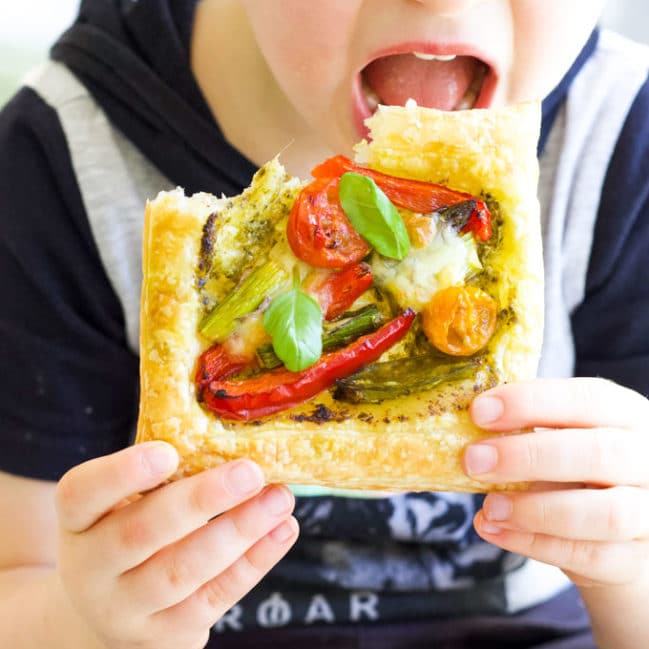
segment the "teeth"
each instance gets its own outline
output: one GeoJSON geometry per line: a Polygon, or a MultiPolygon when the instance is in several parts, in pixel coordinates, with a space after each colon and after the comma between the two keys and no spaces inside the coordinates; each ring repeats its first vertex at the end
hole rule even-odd
{"type": "Polygon", "coordinates": [[[435,60],[444,62],[451,61],[457,58],[457,55],[452,54],[448,55],[438,55],[430,54],[419,52],[413,52],[413,54],[416,58],[427,61],[435,60]]]}
{"type": "Polygon", "coordinates": [[[484,65],[479,68],[475,77],[463,97],[454,109],[455,110],[465,110],[472,109],[475,105],[482,89],[488,69],[484,65]]]}
{"type": "Polygon", "coordinates": [[[370,86],[363,77],[362,80],[362,85],[365,98],[370,109],[373,113],[376,110],[381,102],[381,100],[377,93],[370,86]]]}
{"type": "Polygon", "coordinates": [[[477,94],[473,92],[467,92],[462,99],[454,109],[455,111],[468,110],[472,109],[475,104],[477,100],[477,94]]]}

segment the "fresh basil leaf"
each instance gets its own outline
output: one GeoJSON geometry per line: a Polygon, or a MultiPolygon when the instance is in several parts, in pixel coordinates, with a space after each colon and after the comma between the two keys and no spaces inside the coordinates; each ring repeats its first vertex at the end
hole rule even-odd
{"type": "Polygon", "coordinates": [[[271,337],[275,353],[288,369],[295,372],[303,370],[311,366],[320,358],[322,351],[323,317],[319,303],[300,289],[299,276],[295,278],[293,289],[277,297],[273,300],[264,315],[263,322],[264,327],[271,337]]]}
{"type": "Polygon", "coordinates": [[[398,260],[402,260],[407,256],[410,249],[410,242],[404,222],[395,206],[371,178],[360,174],[350,172],[342,175],[339,186],[339,199],[344,211],[359,234],[369,242],[377,252],[386,257],[398,260]]]}

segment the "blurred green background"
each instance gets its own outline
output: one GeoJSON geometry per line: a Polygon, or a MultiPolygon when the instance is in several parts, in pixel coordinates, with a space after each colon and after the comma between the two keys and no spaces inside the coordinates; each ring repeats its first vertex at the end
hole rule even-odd
{"type": "Polygon", "coordinates": [[[45,58],[49,48],[56,38],[73,20],[77,12],[80,0],[0,0],[0,107],[13,94],[27,71],[45,58]]]}
{"type": "Polygon", "coordinates": [[[25,49],[12,45],[0,44],[0,105],[3,105],[14,91],[23,75],[27,71],[41,59],[41,54],[39,48],[25,49]]]}
{"type": "MultiPolygon", "coordinates": [[[[47,55],[48,48],[56,38],[72,21],[79,5],[79,0],[0,0],[0,107],[13,94],[24,74],[47,55]]],[[[609,0],[603,19],[603,24],[624,33],[637,40],[649,43],[649,0],[609,0]]]]}

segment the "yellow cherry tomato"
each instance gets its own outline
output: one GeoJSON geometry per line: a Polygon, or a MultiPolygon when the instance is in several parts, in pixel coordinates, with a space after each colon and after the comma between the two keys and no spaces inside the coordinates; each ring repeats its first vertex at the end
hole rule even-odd
{"type": "Polygon", "coordinates": [[[493,335],[496,325],[498,309],[497,302],[489,295],[477,287],[469,286],[453,286],[437,292],[422,313],[422,323],[423,329],[430,342],[437,348],[447,354],[459,356],[471,355],[485,347],[493,335]]]}

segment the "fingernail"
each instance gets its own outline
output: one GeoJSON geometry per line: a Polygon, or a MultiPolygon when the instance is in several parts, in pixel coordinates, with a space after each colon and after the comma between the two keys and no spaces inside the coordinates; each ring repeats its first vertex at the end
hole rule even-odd
{"type": "Polygon", "coordinates": [[[475,444],[468,447],[465,453],[465,463],[467,471],[470,475],[479,475],[491,472],[497,466],[498,456],[496,448],[492,446],[484,444],[475,444]]]}
{"type": "Polygon", "coordinates": [[[283,523],[270,532],[271,539],[277,543],[283,543],[287,541],[294,533],[294,528],[292,524],[288,521],[283,523]]]}
{"type": "Polygon", "coordinates": [[[484,533],[494,535],[498,534],[502,532],[502,528],[492,524],[485,520],[485,518],[483,517],[480,524],[480,528],[484,533]]]}
{"type": "Polygon", "coordinates": [[[513,504],[511,498],[501,494],[490,494],[487,498],[483,506],[486,518],[492,521],[505,521],[510,519],[513,508],[513,504]]]}
{"type": "Polygon", "coordinates": [[[292,507],[292,499],[287,490],[281,487],[272,487],[265,492],[262,497],[262,506],[272,515],[279,515],[287,512],[292,507]]]}
{"type": "Polygon", "coordinates": [[[490,424],[501,418],[504,413],[504,404],[501,398],[489,396],[479,396],[473,401],[471,409],[472,419],[476,425],[483,425],[490,424]]]}
{"type": "Polygon", "coordinates": [[[176,466],[178,462],[178,454],[174,447],[166,443],[155,443],[148,446],[143,455],[143,460],[149,471],[152,475],[162,475],[171,472],[176,466]]]}
{"type": "Polygon", "coordinates": [[[258,490],[263,486],[264,478],[263,474],[258,465],[248,461],[242,461],[237,463],[229,469],[227,477],[229,483],[235,492],[242,495],[250,494],[258,490]]]}

